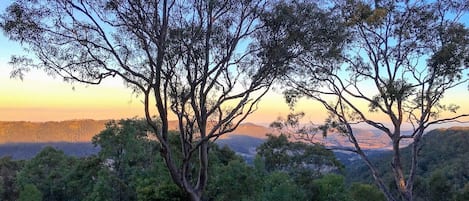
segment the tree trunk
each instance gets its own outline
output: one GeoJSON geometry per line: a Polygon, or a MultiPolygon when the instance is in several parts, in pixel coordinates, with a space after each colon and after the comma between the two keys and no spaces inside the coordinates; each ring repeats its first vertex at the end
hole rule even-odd
{"type": "Polygon", "coordinates": [[[368,167],[370,170],[375,181],[379,188],[383,193],[388,201],[397,201],[386,186],[385,184],[379,175],[378,171],[376,169],[373,164],[369,161],[366,155],[361,150],[358,152],[362,159],[368,167]]]}
{"type": "Polygon", "coordinates": [[[199,149],[200,149],[199,153],[200,161],[200,166],[198,182],[196,186],[197,191],[202,192],[203,192],[205,188],[208,181],[208,142],[203,142],[199,149]]]}
{"type": "Polygon", "coordinates": [[[361,157],[370,170],[375,181],[378,186],[378,187],[383,193],[388,201],[397,201],[386,186],[379,173],[377,169],[371,162],[361,148],[353,132],[353,130],[350,124],[346,124],[347,129],[350,135],[350,139],[356,149],[356,153],[361,157]]]}
{"type": "Polygon", "coordinates": [[[401,162],[401,159],[399,145],[399,139],[393,139],[393,151],[394,151],[392,163],[392,167],[394,175],[394,179],[396,183],[397,188],[401,196],[401,199],[407,201],[412,201],[412,193],[408,191],[406,181],[401,162]]]}
{"type": "Polygon", "coordinates": [[[187,191],[186,189],[186,191],[189,195],[191,201],[200,201],[201,199],[197,192],[193,191],[187,191]]]}

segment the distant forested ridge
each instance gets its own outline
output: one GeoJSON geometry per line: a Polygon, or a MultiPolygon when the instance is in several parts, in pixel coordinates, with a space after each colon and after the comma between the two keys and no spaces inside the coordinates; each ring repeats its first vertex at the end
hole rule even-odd
{"type": "MultiPolygon", "coordinates": [[[[105,124],[111,120],[101,120],[81,119],[79,120],[53,121],[43,122],[13,121],[0,121],[0,144],[21,143],[39,143],[62,142],[90,142],[94,136],[105,128],[105,124]]],[[[258,138],[267,138],[264,136],[268,133],[276,132],[272,129],[251,123],[243,123],[234,131],[232,133],[247,135],[258,138]]],[[[169,121],[168,124],[170,130],[178,130],[178,121],[169,121]]]]}
{"type": "MultiPolygon", "coordinates": [[[[93,137],[105,128],[105,124],[110,120],[99,120],[84,119],[80,120],[55,121],[41,122],[13,121],[0,121],[0,145],[5,144],[34,143],[90,143],[93,137]]],[[[243,139],[239,135],[252,137],[261,140],[267,139],[266,134],[273,133],[278,135],[278,130],[253,123],[242,123],[233,131],[220,137],[220,139],[230,139],[230,141],[234,141],[243,139]]],[[[355,129],[355,132],[358,133],[357,137],[363,144],[363,149],[371,150],[380,149],[390,149],[391,145],[389,139],[387,139],[383,133],[375,130],[355,129]]],[[[330,147],[338,146],[343,147],[351,147],[352,145],[345,136],[335,133],[331,133],[325,138],[319,135],[315,137],[314,141],[330,147]]],[[[178,130],[178,121],[168,121],[169,130],[178,130]]],[[[403,144],[406,145],[405,141],[403,144]]]]}
{"type": "Polygon", "coordinates": [[[66,121],[32,122],[20,121],[0,122],[0,144],[15,143],[33,143],[56,142],[90,142],[93,136],[95,135],[105,128],[105,123],[109,120],[70,120],[66,121]]]}

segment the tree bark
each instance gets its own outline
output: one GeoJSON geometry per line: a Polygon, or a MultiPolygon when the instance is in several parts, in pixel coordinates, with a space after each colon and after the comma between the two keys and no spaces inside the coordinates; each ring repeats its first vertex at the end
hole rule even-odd
{"type": "Polygon", "coordinates": [[[392,162],[392,168],[394,175],[394,179],[398,190],[400,194],[402,199],[406,201],[412,201],[412,194],[408,192],[406,180],[403,171],[401,160],[401,155],[399,147],[400,142],[399,144],[400,139],[393,138],[393,153],[394,151],[392,162]]]}
{"type": "Polygon", "coordinates": [[[353,143],[356,150],[356,152],[362,159],[368,167],[370,170],[375,181],[378,186],[378,187],[383,193],[388,201],[397,201],[386,186],[384,182],[381,178],[378,171],[374,165],[371,162],[361,148],[358,141],[355,137],[353,130],[350,124],[346,124],[347,129],[349,133],[351,142],[353,143]]]}

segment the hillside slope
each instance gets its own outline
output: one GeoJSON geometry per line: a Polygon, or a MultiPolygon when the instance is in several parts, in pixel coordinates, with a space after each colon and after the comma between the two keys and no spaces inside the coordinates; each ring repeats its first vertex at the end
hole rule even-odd
{"type": "MultiPolygon", "coordinates": [[[[441,177],[442,181],[454,192],[461,191],[469,185],[469,127],[454,127],[446,129],[438,129],[430,131],[423,137],[422,144],[422,148],[419,155],[419,160],[417,172],[418,176],[416,183],[416,191],[421,190],[420,196],[429,196],[427,195],[421,195],[426,193],[427,189],[431,187],[436,177],[441,177]]],[[[386,182],[393,186],[391,166],[390,162],[392,156],[390,152],[386,152],[373,156],[371,159],[378,167],[383,175],[386,182]]],[[[347,170],[349,181],[373,182],[368,169],[362,162],[358,161],[356,163],[348,165],[347,170]]],[[[402,149],[403,164],[408,168],[410,163],[410,146],[402,149]]]]}

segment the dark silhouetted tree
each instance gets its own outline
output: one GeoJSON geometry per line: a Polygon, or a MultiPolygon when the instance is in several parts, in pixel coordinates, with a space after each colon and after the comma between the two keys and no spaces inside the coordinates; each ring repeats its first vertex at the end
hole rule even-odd
{"type": "Polygon", "coordinates": [[[232,131],[255,110],[260,99],[270,87],[278,72],[272,65],[262,65],[258,58],[261,46],[254,45],[254,36],[261,35],[262,23],[258,20],[268,2],[260,0],[248,1],[225,1],[221,0],[207,1],[153,0],[98,0],[94,1],[64,0],[43,0],[37,1],[17,0],[12,2],[1,16],[0,26],[8,38],[22,44],[34,58],[23,56],[13,56],[11,62],[15,68],[11,76],[23,78],[25,72],[32,68],[42,69],[50,74],[61,77],[66,81],[99,84],[107,77],[119,77],[143,99],[144,115],[154,134],[161,144],[160,152],[175,184],[189,194],[192,200],[199,200],[207,184],[209,142],[228,132],[232,131]],[[169,117],[177,118],[180,145],[177,149],[182,150],[182,160],[176,161],[171,145],[168,141],[169,117]],[[198,170],[194,175],[190,170],[196,165],[198,170]]]}
{"type": "Polygon", "coordinates": [[[1,186],[0,197],[1,200],[17,200],[18,198],[19,189],[17,188],[16,181],[17,174],[21,169],[22,168],[24,163],[22,161],[18,161],[14,160],[10,157],[3,157],[1,158],[0,159],[0,182],[1,186]]]}
{"type": "Polygon", "coordinates": [[[347,136],[354,148],[348,150],[359,154],[368,166],[377,184],[389,200],[413,200],[413,188],[422,136],[428,127],[441,123],[456,122],[469,115],[456,113],[459,106],[447,102],[442,98],[452,89],[468,82],[466,74],[469,66],[469,31],[466,24],[461,23],[461,17],[467,13],[469,6],[466,1],[441,0],[428,2],[419,0],[411,1],[388,0],[379,1],[346,0],[323,6],[333,10],[323,16],[311,15],[308,9],[319,9],[317,4],[292,2],[279,4],[281,8],[264,18],[274,37],[265,39],[265,46],[270,48],[266,63],[270,62],[289,70],[285,77],[285,98],[293,106],[299,98],[306,97],[314,100],[323,105],[330,115],[321,130],[339,132],[347,136]],[[388,187],[383,181],[375,165],[370,162],[351,126],[359,123],[367,125],[379,130],[392,141],[393,155],[391,166],[399,198],[393,195],[388,187]],[[401,160],[400,145],[403,140],[413,141],[410,167],[404,167],[401,160]],[[316,42],[318,37],[329,43],[320,51],[313,47],[324,44],[316,42]],[[405,125],[409,125],[412,131],[408,134],[402,132],[405,125]]]}

